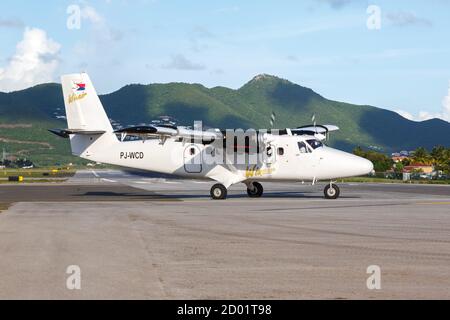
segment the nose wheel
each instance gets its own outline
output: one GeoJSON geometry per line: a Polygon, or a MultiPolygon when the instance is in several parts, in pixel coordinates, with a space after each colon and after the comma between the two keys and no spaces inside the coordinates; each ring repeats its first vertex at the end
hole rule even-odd
{"type": "Polygon", "coordinates": [[[215,200],[219,200],[226,199],[227,195],[227,190],[225,186],[221,184],[216,184],[212,186],[210,192],[211,198],[215,200]]]}
{"type": "Polygon", "coordinates": [[[324,195],[326,199],[336,199],[338,198],[340,194],[340,190],[338,186],[336,184],[330,183],[331,184],[327,184],[324,189],[324,195]]]}
{"type": "Polygon", "coordinates": [[[247,188],[247,192],[248,196],[254,198],[261,197],[263,193],[263,187],[260,183],[256,182],[252,182],[247,188]]]}

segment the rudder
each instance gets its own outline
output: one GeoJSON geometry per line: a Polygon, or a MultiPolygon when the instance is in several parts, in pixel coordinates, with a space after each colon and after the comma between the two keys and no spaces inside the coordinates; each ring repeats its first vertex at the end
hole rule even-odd
{"type": "Polygon", "coordinates": [[[99,98],[93,85],[87,73],[81,73],[79,74],[75,74],[63,75],[61,78],[66,114],[69,129],[88,131],[98,131],[113,132],[113,129],[99,98]]]}
{"type": "Polygon", "coordinates": [[[98,161],[102,154],[102,150],[117,142],[113,129],[101,102],[89,77],[86,73],[63,75],[61,78],[68,128],[55,134],[69,137],[73,154],[94,161],[98,161]]]}

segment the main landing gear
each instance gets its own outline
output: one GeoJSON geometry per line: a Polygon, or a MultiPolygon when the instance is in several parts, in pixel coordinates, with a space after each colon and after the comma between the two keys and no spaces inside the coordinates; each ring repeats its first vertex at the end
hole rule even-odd
{"type": "Polygon", "coordinates": [[[262,196],[263,192],[263,187],[260,183],[256,182],[253,182],[247,185],[247,193],[249,197],[253,198],[257,198],[262,196]]]}
{"type": "Polygon", "coordinates": [[[211,198],[215,200],[219,200],[226,199],[227,195],[227,190],[225,186],[221,184],[216,184],[212,186],[210,192],[211,198]]]}
{"type": "MultiPolygon", "coordinates": [[[[227,188],[222,184],[219,183],[212,186],[210,191],[210,195],[212,199],[217,200],[221,200],[226,199],[227,195],[227,188]]],[[[254,198],[258,198],[262,196],[263,192],[263,187],[260,183],[256,182],[252,182],[247,184],[247,193],[249,197],[254,198]]]]}
{"type": "Polygon", "coordinates": [[[337,185],[330,182],[330,183],[325,186],[324,191],[324,195],[326,199],[336,199],[339,197],[340,191],[339,187],[337,185]]]}

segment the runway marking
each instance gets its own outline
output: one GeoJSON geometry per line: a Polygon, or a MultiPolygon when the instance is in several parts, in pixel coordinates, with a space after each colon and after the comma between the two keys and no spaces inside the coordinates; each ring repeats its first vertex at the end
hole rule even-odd
{"type": "Polygon", "coordinates": [[[329,206],[317,206],[311,207],[283,208],[272,208],[264,209],[252,210],[255,211],[283,211],[302,210],[323,209],[330,209],[351,208],[365,208],[369,207],[390,206],[395,206],[408,205],[408,203],[383,203],[379,204],[363,204],[351,205],[329,206]]]}
{"type": "MultiPolygon", "coordinates": [[[[373,204],[369,204],[366,206],[378,206],[401,205],[406,205],[404,206],[422,204],[420,203],[413,202],[414,199],[341,199],[336,201],[336,206],[330,206],[330,208],[340,208],[339,204],[351,203],[358,202],[358,203],[363,202],[367,203],[373,202],[373,204]]],[[[311,203],[330,202],[326,200],[319,197],[315,199],[305,198],[272,198],[258,199],[256,203],[284,203],[287,201],[294,201],[302,203],[311,203]]],[[[182,195],[178,198],[184,202],[200,202],[211,201],[210,197],[206,195],[200,199],[191,199],[185,198],[184,199],[182,195]]],[[[250,199],[246,197],[237,197],[229,196],[225,201],[234,202],[246,202],[253,201],[256,199],[250,199]]],[[[424,204],[434,204],[431,202],[427,203],[421,203],[424,204]]],[[[450,204],[450,202],[444,202],[446,204],[450,204]]],[[[442,201],[441,204],[444,204],[442,201]]]]}
{"type": "Polygon", "coordinates": [[[0,214],[2,211],[6,211],[10,206],[10,203],[0,203],[0,214]]]}
{"type": "Polygon", "coordinates": [[[415,204],[424,205],[450,205],[450,202],[418,202],[415,204]]]}
{"type": "Polygon", "coordinates": [[[92,174],[97,178],[99,178],[98,174],[93,170],[91,170],[92,174]]]}
{"type": "Polygon", "coordinates": [[[103,178],[100,180],[108,182],[117,183],[117,181],[109,179],[103,178]]]}

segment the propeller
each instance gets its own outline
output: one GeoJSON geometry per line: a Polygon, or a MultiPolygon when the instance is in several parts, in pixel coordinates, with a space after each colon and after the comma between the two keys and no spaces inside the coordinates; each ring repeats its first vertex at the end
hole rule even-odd
{"type": "Polygon", "coordinates": [[[274,112],[272,111],[270,118],[270,127],[272,130],[275,122],[276,116],[274,112]]]}
{"type": "MultiPolygon", "coordinates": [[[[316,115],[317,114],[313,113],[311,120],[313,124],[314,128],[315,128],[316,128],[316,115]]],[[[315,129],[315,130],[317,134],[317,130],[315,129]]]]}

